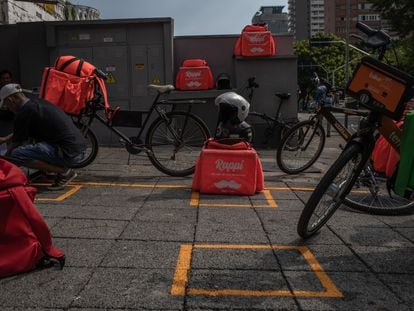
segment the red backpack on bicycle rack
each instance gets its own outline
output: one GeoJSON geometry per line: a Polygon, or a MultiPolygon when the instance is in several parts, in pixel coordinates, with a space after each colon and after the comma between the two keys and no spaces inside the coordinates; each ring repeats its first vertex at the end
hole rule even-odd
{"type": "Polygon", "coordinates": [[[86,102],[94,98],[95,86],[98,84],[103,96],[106,114],[108,119],[110,108],[107,97],[107,92],[104,81],[101,77],[97,76],[97,68],[88,62],[73,56],[61,56],[57,58],[54,67],[48,67],[44,68],[39,97],[48,101],[58,106],[67,113],[73,115],[79,115],[82,110],[85,106],[86,102]]]}

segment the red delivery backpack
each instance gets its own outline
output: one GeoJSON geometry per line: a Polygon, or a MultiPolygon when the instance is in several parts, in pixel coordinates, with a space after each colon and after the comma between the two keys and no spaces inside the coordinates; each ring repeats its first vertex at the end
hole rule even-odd
{"type": "Polygon", "coordinates": [[[276,51],[276,47],[274,39],[270,31],[265,26],[253,25],[246,25],[242,31],[241,36],[237,40],[233,52],[235,56],[245,56],[249,57],[256,56],[271,56],[275,55],[276,51]]]}
{"type": "Polygon", "coordinates": [[[264,177],[261,163],[257,153],[248,142],[243,141],[230,145],[221,143],[210,137],[203,148],[197,161],[192,185],[192,189],[201,193],[223,194],[242,195],[252,195],[264,189],[264,177]]]}
{"type": "MultiPolygon", "coordinates": [[[[371,155],[371,160],[373,167],[374,171],[380,173],[384,173],[388,177],[392,177],[396,170],[400,159],[400,155],[391,145],[386,139],[383,135],[380,135],[376,141],[374,148],[371,155]]],[[[401,121],[395,124],[400,128],[404,125],[404,121],[401,121]]]]}
{"type": "Polygon", "coordinates": [[[214,88],[214,79],[210,68],[206,60],[200,59],[188,59],[183,61],[182,65],[179,70],[176,77],[176,88],[180,90],[205,90],[214,88]]]}
{"type": "Polygon", "coordinates": [[[50,232],[48,227],[36,208],[33,204],[36,189],[30,187],[26,187],[27,179],[23,172],[16,166],[5,160],[0,159],[0,278],[32,270],[38,267],[43,267],[49,263],[50,265],[55,260],[59,262],[61,268],[63,268],[65,261],[65,255],[58,249],[53,246],[50,232]]]}
{"type": "Polygon", "coordinates": [[[60,107],[67,113],[73,115],[78,115],[85,106],[86,102],[93,99],[96,85],[98,85],[102,93],[104,101],[106,113],[108,113],[109,107],[107,96],[107,91],[103,79],[97,75],[97,68],[88,62],[73,56],[59,56],[56,61],[54,67],[48,67],[44,68],[39,97],[48,101],[60,107]]]}

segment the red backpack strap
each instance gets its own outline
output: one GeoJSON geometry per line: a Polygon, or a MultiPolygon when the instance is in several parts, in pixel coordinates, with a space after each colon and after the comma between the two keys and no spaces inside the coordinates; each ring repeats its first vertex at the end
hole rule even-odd
{"type": "Polygon", "coordinates": [[[112,114],[108,100],[107,92],[105,84],[102,78],[99,77],[95,75],[95,78],[97,82],[98,83],[102,93],[104,101],[105,112],[105,116],[107,120],[111,120],[112,118],[112,114]]]}

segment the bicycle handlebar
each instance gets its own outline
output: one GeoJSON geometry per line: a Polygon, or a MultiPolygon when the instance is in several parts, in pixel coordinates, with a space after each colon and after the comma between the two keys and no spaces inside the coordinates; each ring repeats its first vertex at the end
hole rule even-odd
{"type": "Polygon", "coordinates": [[[108,74],[97,68],[95,70],[96,75],[100,78],[104,79],[106,82],[108,75],[108,74]]]}
{"type": "Polygon", "coordinates": [[[252,77],[248,78],[248,84],[247,88],[259,88],[259,83],[258,85],[255,81],[256,78],[255,77],[252,77]]]}
{"type": "Polygon", "coordinates": [[[367,36],[371,36],[375,34],[376,34],[377,31],[373,29],[367,25],[361,22],[357,22],[356,27],[357,28],[362,32],[366,34],[367,36]]]}

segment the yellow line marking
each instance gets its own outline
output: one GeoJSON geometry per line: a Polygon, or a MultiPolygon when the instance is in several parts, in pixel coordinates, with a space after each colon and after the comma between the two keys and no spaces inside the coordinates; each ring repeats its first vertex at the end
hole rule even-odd
{"type": "Polygon", "coordinates": [[[326,297],[343,297],[342,293],[340,292],[332,281],[329,277],[325,272],[308,247],[303,246],[299,246],[297,249],[301,252],[304,258],[306,259],[314,273],[315,273],[326,290],[326,297]]]}
{"type": "Polygon", "coordinates": [[[65,200],[74,194],[81,189],[82,186],[80,185],[69,185],[73,188],[57,198],[36,198],[35,201],[38,202],[51,202],[49,201],[61,202],[65,200]]]}
{"type": "Polygon", "coordinates": [[[117,183],[96,182],[78,182],[74,184],[86,186],[101,186],[116,187],[120,187],[141,188],[174,188],[187,189],[191,189],[191,187],[183,185],[171,185],[167,184],[163,185],[147,184],[137,184],[117,183]]]}
{"type": "Polygon", "coordinates": [[[199,206],[208,207],[240,207],[251,208],[252,206],[253,205],[243,204],[233,204],[219,203],[219,201],[216,205],[216,203],[200,203],[199,206]]]}
{"type": "Polygon", "coordinates": [[[267,190],[263,190],[263,193],[267,201],[270,208],[276,208],[277,206],[277,204],[272,195],[270,191],[270,190],[265,189],[267,190]]]}
{"type": "Polygon", "coordinates": [[[187,290],[188,295],[226,296],[275,296],[298,297],[343,297],[343,295],[324,271],[322,267],[310,251],[308,247],[304,246],[278,245],[280,246],[260,245],[240,245],[210,244],[196,244],[193,246],[186,244],[181,246],[171,291],[171,295],[184,296],[187,290]],[[294,250],[298,250],[308,263],[326,291],[319,292],[315,291],[289,290],[250,290],[228,289],[213,290],[211,289],[201,289],[187,288],[189,272],[191,268],[192,248],[209,249],[271,249],[294,250]]]}
{"type": "Polygon", "coordinates": [[[200,193],[196,191],[192,191],[191,195],[190,206],[198,206],[200,199],[200,193]]]}
{"type": "Polygon", "coordinates": [[[173,284],[171,290],[171,295],[177,295],[181,296],[185,295],[185,291],[188,280],[188,275],[189,269],[191,262],[192,249],[192,245],[181,245],[175,273],[174,278],[173,284]]]}

